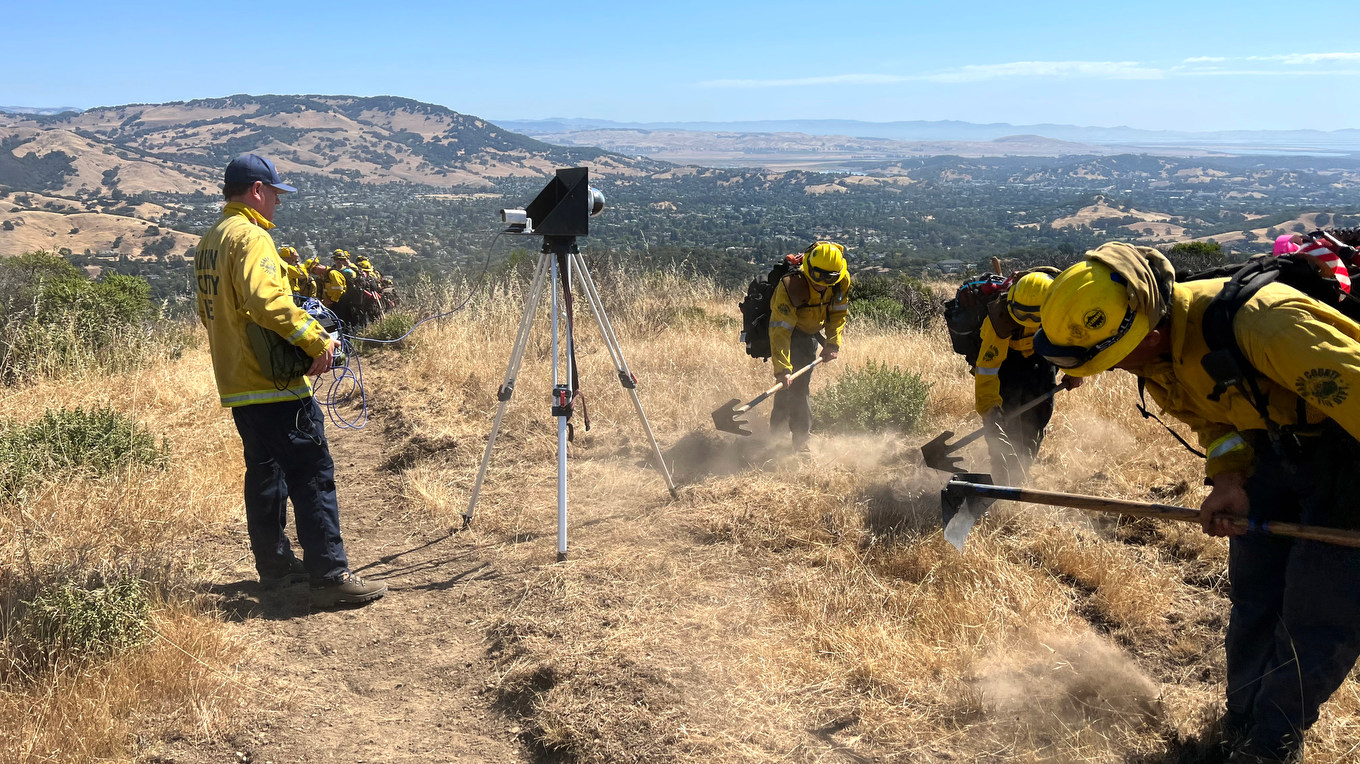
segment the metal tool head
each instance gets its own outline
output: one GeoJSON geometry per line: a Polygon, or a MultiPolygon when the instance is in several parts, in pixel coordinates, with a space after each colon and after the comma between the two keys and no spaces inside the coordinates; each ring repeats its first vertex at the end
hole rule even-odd
{"type": "Polygon", "coordinates": [[[921,447],[923,462],[927,467],[938,470],[955,473],[963,473],[963,469],[957,465],[963,460],[958,456],[951,456],[952,452],[958,448],[958,444],[950,444],[946,442],[955,434],[951,431],[945,431],[921,447]]]}
{"type": "Polygon", "coordinates": [[[961,473],[947,483],[941,494],[941,503],[945,539],[961,552],[968,533],[995,499],[978,496],[973,489],[976,484],[993,485],[992,476],[985,473],[961,473]]]}
{"type": "Polygon", "coordinates": [[[737,406],[742,402],[735,398],[712,412],[713,423],[717,430],[750,437],[752,431],[746,428],[746,421],[738,418],[737,406]]]}

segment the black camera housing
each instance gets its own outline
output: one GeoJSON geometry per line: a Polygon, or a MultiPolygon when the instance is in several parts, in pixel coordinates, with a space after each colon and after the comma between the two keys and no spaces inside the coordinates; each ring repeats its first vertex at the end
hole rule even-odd
{"type": "Polygon", "coordinates": [[[589,169],[584,167],[557,170],[555,176],[526,208],[527,216],[532,222],[532,234],[553,237],[569,237],[586,236],[589,232],[589,218],[602,210],[604,206],[603,194],[589,186],[589,169]]]}

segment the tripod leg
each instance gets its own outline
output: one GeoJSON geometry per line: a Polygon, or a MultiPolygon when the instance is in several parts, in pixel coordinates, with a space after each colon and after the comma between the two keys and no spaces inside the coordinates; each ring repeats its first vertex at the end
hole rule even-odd
{"type": "Polygon", "coordinates": [[[532,324],[536,313],[548,267],[549,255],[543,254],[538,261],[531,286],[526,298],[525,307],[503,382],[498,391],[499,402],[478,474],[475,480],[467,509],[463,516],[465,528],[470,524],[508,402],[513,394],[517,375],[521,366],[532,324]]]}
{"type": "MultiPolygon", "coordinates": [[[[552,294],[551,302],[552,320],[552,379],[554,394],[554,402],[565,407],[574,391],[570,389],[572,353],[567,353],[566,388],[567,401],[557,401],[556,396],[563,387],[559,370],[560,357],[559,348],[559,325],[564,319],[559,310],[558,297],[558,286],[569,284],[570,260],[566,262],[566,272],[559,272],[558,261],[554,255],[544,255],[551,258],[552,283],[550,287],[552,294]]],[[[567,467],[568,415],[565,410],[557,415],[558,432],[557,519],[558,533],[557,562],[567,559],[567,467]]],[[[573,341],[568,321],[566,341],[569,349],[573,341]]]]}
{"type": "Polygon", "coordinates": [[[663,476],[673,498],[677,497],[676,487],[645,413],[636,389],[636,381],[629,370],[623,353],[611,323],[605,311],[594,282],[580,253],[575,251],[572,255],[574,266],[611,355],[622,385],[629,392],[633,405],[654,452],[659,470],[663,476]]]}

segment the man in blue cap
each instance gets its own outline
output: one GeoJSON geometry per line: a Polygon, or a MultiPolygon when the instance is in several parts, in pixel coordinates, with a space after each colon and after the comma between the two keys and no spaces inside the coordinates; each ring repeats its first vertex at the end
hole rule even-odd
{"type": "Polygon", "coordinates": [[[261,585],[270,588],[310,579],[314,607],[363,604],[384,596],[387,585],[365,581],[350,572],[340,531],[333,462],[325,437],[323,415],[313,397],[309,379],[330,369],[339,341],[293,301],[282,262],[269,232],[281,195],[297,191],[283,182],[272,162],[255,154],[244,154],[231,161],[225,171],[223,192],[227,202],[220,220],[205,234],[195,252],[198,315],[206,328],[221,405],[230,408],[244,447],[246,469],[244,487],[247,529],[261,585]],[[302,561],[294,556],[286,531],[288,499],[293,502],[298,538],[304,553],[302,561]],[[281,367],[277,360],[297,357],[290,345],[300,349],[313,360],[305,372],[281,367]]]}

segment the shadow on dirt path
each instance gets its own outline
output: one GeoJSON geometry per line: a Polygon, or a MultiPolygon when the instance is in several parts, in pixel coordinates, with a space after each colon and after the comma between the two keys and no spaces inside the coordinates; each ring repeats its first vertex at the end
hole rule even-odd
{"type": "Polygon", "coordinates": [[[212,744],[172,742],[160,762],[363,762],[524,761],[529,759],[511,722],[494,710],[484,691],[492,677],[481,614],[501,596],[501,571],[463,534],[426,532],[402,520],[397,476],[385,467],[387,442],[378,423],[371,421],[363,431],[330,429],[331,449],[336,462],[342,526],[353,570],[389,585],[389,595],[367,607],[313,612],[305,583],[278,591],[262,591],[254,578],[242,527],[228,539],[213,539],[206,552],[222,571],[204,592],[254,647],[237,672],[264,694],[259,709],[242,709],[259,717],[245,732],[212,744]]]}

